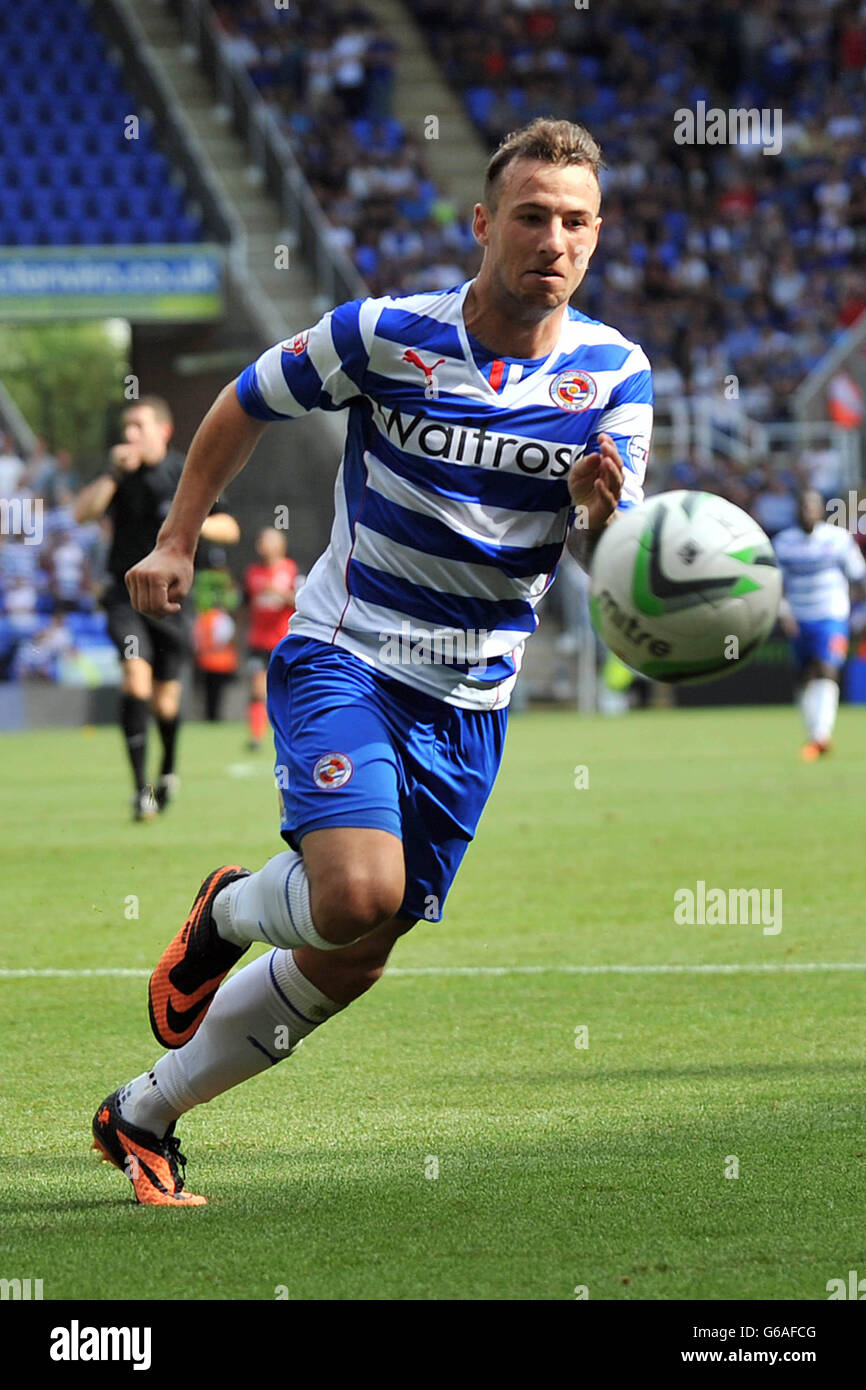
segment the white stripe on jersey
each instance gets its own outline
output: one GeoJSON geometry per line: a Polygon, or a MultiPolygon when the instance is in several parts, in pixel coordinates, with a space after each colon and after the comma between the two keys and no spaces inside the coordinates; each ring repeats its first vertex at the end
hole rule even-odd
{"type": "Polygon", "coordinates": [[[866,579],[866,563],[852,535],[836,525],[820,521],[808,534],[799,526],[789,527],[775,535],[773,545],[783,573],[784,591],[796,621],[819,621],[825,619],[846,619],[850,612],[849,583],[866,579]]]}
{"type": "Polygon", "coordinates": [[[240,378],[237,395],[246,411],[260,419],[286,419],[318,407],[350,410],[346,446],[335,490],[335,517],[329,547],[313,568],[299,598],[290,630],[348,648],[381,670],[426,692],[466,708],[498,708],[508,703],[526,638],[538,624],[534,609],[556,570],[573,510],[566,482],[571,462],[596,449],[599,432],[611,433],[626,466],[622,506],[641,501],[652,425],[652,391],[649,364],[642,350],[613,329],[568,309],[555,350],[534,370],[506,358],[501,389],[495,392],[474,359],[462,315],[469,281],[450,291],[357,301],[338,306],[307,331],[266,351],[240,378]],[[382,656],[389,639],[406,633],[487,634],[475,672],[466,664],[394,665],[382,656]]]}

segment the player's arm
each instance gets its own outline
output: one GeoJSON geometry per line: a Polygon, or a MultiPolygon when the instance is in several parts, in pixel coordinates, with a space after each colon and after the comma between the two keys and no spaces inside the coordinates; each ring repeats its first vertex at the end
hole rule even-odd
{"type": "Polygon", "coordinates": [[[77,495],[74,508],[74,520],[79,524],[102,519],[114,498],[119,484],[125,475],[137,471],[141,464],[141,457],[135,445],[125,443],[114,446],[109,455],[109,468],[77,495]]]}
{"type": "Polygon", "coordinates": [[[601,434],[598,441],[600,449],[575,461],[569,474],[569,489],[575,508],[575,520],[568,537],[568,549],[586,571],[589,567],[595,548],[606,527],[612,520],[622,496],[624,480],[624,465],[611,435],[601,434]]]}
{"type": "Polygon", "coordinates": [[[569,550],[584,570],[588,571],[598,542],[618,510],[630,508],[642,501],[653,423],[653,391],[650,364],[643,350],[635,344],[626,360],[621,378],[613,388],[608,403],[598,419],[595,450],[575,461],[569,474],[569,489],[574,507],[574,518],[566,539],[569,550]]]}
{"type": "Polygon", "coordinates": [[[787,595],[789,576],[789,570],[785,560],[785,546],[784,533],[780,533],[771,542],[775,553],[782,580],[783,592],[778,611],[778,619],[784,633],[790,640],[794,640],[799,634],[799,625],[795,617],[787,595]]]}
{"type": "Polygon", "coordinates": [[[228,484],[244,468],[267,423],[253,418],[241,407],[237,394],[235,381],[224,388],[202,421],[193,439],[170,511],[160,530],[154,550],[125,575],[133,607],[148,616],[161,617],[179,611],[181,598],[188,593],[192,585],[194,555],[204,523],[216,499],[228,484]]]}
{"type": "Polygon", "coordinates": [[[200,425],[190,449],[172,506],[159,534],[154,551],[125,575],[134,607],[149,616],[163,616],[179,610],[179,599],[188,592],[192,582],[194,552],[202,526],[220,492],[243,468],[268,421],[294,419],[317,408],[340,410],[361,393],[368,356],[360,320],[367,301],[355,300],[329,311],[314,327],[296,336],[294,340],[272,346],[223,390],[200,425]]]}

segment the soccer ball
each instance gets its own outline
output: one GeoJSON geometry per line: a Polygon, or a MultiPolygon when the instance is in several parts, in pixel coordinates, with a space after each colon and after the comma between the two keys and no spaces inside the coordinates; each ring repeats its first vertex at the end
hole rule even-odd
{"type": "Polygon", "coordinates": [[[707,680],[734,671],[758,649],[773,627],[782,595],[781,577],[770,541],[760,526],[741,509],[721,497],[705,492],[678,490],[661,494],[615,517],[600,539],[592,561],[590,611],[597,632],[612,651],[638,673],[658,681],[683,684],[707,680]]]}

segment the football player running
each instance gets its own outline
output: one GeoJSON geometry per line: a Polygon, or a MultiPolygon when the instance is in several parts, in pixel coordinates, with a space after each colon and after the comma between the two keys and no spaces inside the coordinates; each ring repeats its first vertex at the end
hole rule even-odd
{"type": "Polygon", "coordinates": [[[651,368],[640,347],[569,306],[595,250],[601,225],[600,150],[584,127],[541,118],[506,139],[491,159],[472,227],[485,255],[476,278],[449,291],[360,300],[338,306],[311,329],[269,349],[221,393],[197,431],[173,505],[151,554],[128,571],[127,584],[136,611],[158,618],[176,612],[192,581],[192,553],[212,500],[246,464],[263,429],[316,408],[350,412],[330,543],[300,592],[288,635],[271,656],[267,710],[274,729],[284,848],[254,873],[232,863],[208,872],[185,923],[159,960],[149,985],[151,1028],[166,1054],[103,1102],[93,1123],[95,1145],[131,1178],[138,1201],[174,1205],[204,1202],[184,1188],[174,1127],[181,1114],[274,1065],[379,980],[395,942],[419,921],[436,922],[489,795],[502,757],[508,703],[539,600],[550,585],[566,542],[584,565],[615,510],[640,502],[652,420],[651,368]],[[222,983],[254,941],[271,948],[222,983]]]}

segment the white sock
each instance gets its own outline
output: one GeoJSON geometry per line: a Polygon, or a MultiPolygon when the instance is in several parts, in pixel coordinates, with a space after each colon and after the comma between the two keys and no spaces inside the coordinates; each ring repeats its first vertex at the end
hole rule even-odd
{"type": "Polygon", "coordinates": [[[817,737],[816,731],[819,694],[818,688],[820,684],[819,680],[812,679],[807,682],[803,688],[800,699],[800,706],[805,728],[807,739],[812,742],[816,741],[817,737]]]}
{"type": "Polygon", "coordinates": [[[816,687],[814,720],[815,726],[815,739],[820,743],[828,743],[832,735],[839,704],[839,687],[836,681],[830,678],[822,678],[811,683],[816,687]]]}
{"type": "Polygon", "coordinates": [[[159,1089],[154,1072],[150,1071],[141,1074],[121,1089],[118,1096],[118,1107],[122,1118],[129,1123],[162,1138],[171,1122],[177,1118],[177,1113],[159,1089]]]}
{"type": "Polygon", "coordinates": [[[322,950],[342,949],[340,944],[328,941],[319,934],[313,922],[310,905],[310,889],[303,858],[298,852],[288,850],[273,857],[262,869],[223,888],[215,897],[212,910],[217,932],[225,940],[243,947],[256,940],[283,949],[307,945],[322,950]]]}
{"type": "Polygon", "coordinates": [[[208,1101],[287,1057],[311,1031],[343,1008],[326,997],[299,971],[291,951],[274,950],[255,960],[225,981],[215,998],[201,1027],[188,1044],[159,1058],[152,1069],[158,1088],[175,1118],[195,1106],[208,1101]]]}

